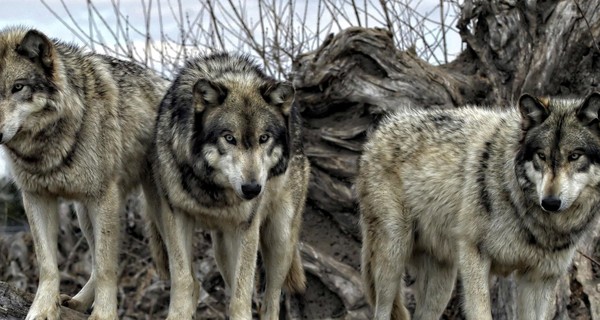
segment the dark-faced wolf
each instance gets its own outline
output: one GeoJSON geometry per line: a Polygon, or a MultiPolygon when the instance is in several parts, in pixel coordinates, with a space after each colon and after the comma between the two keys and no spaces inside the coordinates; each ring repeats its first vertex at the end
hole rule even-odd
{"type": "Polygon", "coordinates": [[[491,319],[489,273],[501,275],[514,274],[518,287],[517,311],[519,319],[546,319],[558,279],[568,271],[577,246],[594,232],[600,207],[600,128],[599,124],[600,94],[594,93],[583,100],[536,98],[527,94],[521,97],[516,107],[501,111],[469,107],[452,110],[423,111],[411,110],[397,113],[384,120],[365,146],[356,185],[360,206],[363,241],[362,269],[367,295],[374,308],[375,319],[410,319],[402,300],[403,273],[408,265],[414,267],[416,278],[415,288],[416,304],[414,319],[439,319],[449,300],[456,279],[457,269],[461,277],[466,319],[491,319]]]}
{"type": "Polygon", "coordinates": [[[297,246],[309,175],[309,164],[302,150],[300,117],[294,99],[295,90],[290,83],[277,81],[265,75],[261,69],[247,57],[220,53],[188,60],[176,77],[164,98],[159,110],[153,168],[162,196],[161,215],[154,217],[155,236],[151,242],[159,270],[164,270],[167,250],[171,281],[171,295],[168,319],[191,319],[196,308],[199,288],[192,269],[192,234],[196,223],[210,230],[217,265],[231,294],[229,313],[230,319],[251,319],[251,306],[257,256],[259,246],[267,278],[263,304],[260,311],[262,319],[278,319],[281,289],[284,285],[292,291],[302,291],[305,286],[305,278],[297,246]]]}
{"type": "Polygon", "coordinates": [[[119,215],[127,193],[143,182],[148,198],[157,198],[156,187],[152,182],[147,152],[152,142],[157,109],[167,85],[162,79],[138,65],[87,52],[75,46],[51,39],[39,31],[18,27],[0,30],[0,141],[8,159],[16,183],[22,192],[24,205],[32,235],[39,268],[39,286],[26,319],[60,319],[59,274],[57,262],[58,198],[75,201],[78,220],[92,252],[93,269],[89,280],[77,295],[63,302],[74,309],[85,311],[93,304],[91,319],[117,319],[117,285],[120,224],[119,215]]]}

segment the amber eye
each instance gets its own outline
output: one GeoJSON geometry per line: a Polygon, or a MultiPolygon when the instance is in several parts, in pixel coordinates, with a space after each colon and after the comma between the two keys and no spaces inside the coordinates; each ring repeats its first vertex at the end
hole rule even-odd
{"type": "Polygon", "coordinates": [[[270,136],[266,134],[264,134],[259,137],[259,143],[262,144],[266,143],[269,140],[270,136]]]}
{"type": "Polygon", "coordinates": [[[545,161],[546,159],[546,157],[543,153],[539,152],[538,151],[537,155],[540,160],[545,161]]]}
{"type": "Polygon", "coordinates": [[[578,160],[581,156],[581,154],[579,153],[573,153],[569,155],[568,158],[569,161],[574,161],[578,160]]]}
{"type": "Polygon", "coordinates": [[[15,93],[21,91],[24,87],[24,85],[20,83],[16,83],[16,85],[15,83],[12,89],[12,93],[15,93]]]}
{"type": "Polygon", "coordinates": [[[229,143],[235,145],[236,143],[236,139],[232,136],[234,135],[229,134],[225,134],[227,135],[224,135],[225,140],[229,143]]]}

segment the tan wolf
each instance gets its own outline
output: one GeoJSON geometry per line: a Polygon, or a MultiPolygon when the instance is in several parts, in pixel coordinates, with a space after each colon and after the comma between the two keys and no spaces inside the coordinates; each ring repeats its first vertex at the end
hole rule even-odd
{"type": "Polygon", "coordinates": [[[518,288],[517,310],[519,319],[546,319],[558,279],[567,272],[578,244],[593,233],[597,223],[600,206],[600,129],[598,117],[600,94],[594,93],[583,100],[538,98],[525,94],[518,100],[518,106],[500,110],[466,107],[453,110],[420,111],[414,110],[399,112],[387,118],[371,136],[361,159],[356,186],[360,204],[363,240],[362,269],[367,295],[374,308],[374,319],[410,319],[402,300],[403,274],[407,266],[413,266],[416,274],[415,293],[417,301],[413,319],[439,319],[449,300],[456,279],[457,269],[461,277],[466,319],[491,319],[489,273],[501,275],[515,274],[518,288]]]}
{"type": "Polygon", "coordinates": [[[162,194],[161,215],[154,218],[153,230],[161,235],[152,238],[154,253],[160,269],[165,269],[165,249],[167,253],[171,279],[171,295],[168,319],[191,319],[196,308],[199,288],[192,266],[192,234],[196,223],[210,230],[217,265],[231,294],[229,313],[230,319],[252,319],[251,305],[257,256],[259,245],[265,268],[266,284],[264,303],[260,311],[262,319],[278,319],[281,289],[284,284],[291,291],[303,291],[305,286],[305,277],[297,246],[309,175],[309,164],[302,149],[300,116],[294,101],[294,90],[291,84],[277,81],[265,75],[261,69],[246,56],[219,53],[188,60],[176,77],[164,98],[159,109],[153,169],[162,194]]]}
{"type": "Polygon", "coordinates": [[[22,192],[24,205],[32,235],[39,268],[39,286],[26,320],[43,319],[52,320],[60,318],[59,273],[57,262],[58,198],[75,201],[78,220],[92,252],[93,267],[90,278],[78,294],[63,303],[80,311],[85,311],[94,303],[91,319],[117,319],[117,296],[118,250],[120,239],[120,215],[126,194],[138,185],[144,182],[146,195],[150,198],[157,197],[156,188],[149,177],[151,173],[147,153],[152,141],[158,105],[166,87],[165,81],[140,66],[101,55],[86,52],[76,46],[51,39],[39,31],[20,27],[12,27],[0,31],[0,141],[6,153],[16,183],[22,192]]]}

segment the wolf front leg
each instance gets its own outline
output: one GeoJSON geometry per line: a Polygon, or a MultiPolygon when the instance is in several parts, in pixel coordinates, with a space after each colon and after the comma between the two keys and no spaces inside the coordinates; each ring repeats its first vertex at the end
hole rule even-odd
{"type": "Polygon", "coordinates": [[[270,320],[274,320],[279,319],[280,301],[281,291],[287,276],[291,277],[287,284],[293,289],[303,291],[305,284],[305,280],[297,246],[303,206],[298,206],[301,208],[294,208],[294,205],[288,201],[278,199],[272,205],[273,207],[261,229],[260,238],[260,247],[265,269],[266,279],[266,288],[264,298],[264,306],[260,309],[261,319],[270,320]],[[292,269],[292,263],[296,264],[292,269]]]}
{"type": "Polygon", "coordinates": [[[57,262],[58,211],[58,203],[56,198],[41,195],[28,192],[23,192],[23,201],[33,240],[39,271],[39,282],[36,294],[33,302],[27,315],[26,320],[58,320],[60,316],[59,286],[60,280],[57,262]]]}
{"type": "Polygon", "coordinates": [[[532,278],[528,275],[519,275],[517,279],[517,294],[518,302],[517,306],[518,318],[520,320],[545,320],[550,318],[548,313],[550,303],[555,295],[555,290],[559,277],[532,278]]]}
{"type": "Polygon", "coordinates": [[[459,240],[459,267],[463,290],[463,297],[464,301],[463,306],[466,319],[471,320],[492,320],[489,287],[490,259],[484,255],[480,251],[477,246],[469,241],[459,240]]]}
{"type": "Polygon", "coordinates": [[[71,298],[67,296],[61,296],[61,300],[63,300],[63,304],[72,309],[85,313],[92,304],[94,299],[96,279],[96,258],[94,253],[95,249],[95,242],[92,223],[90,218],[88,209],[81,203],[76,203],[75,206],[80,228],[88,244],[92,258],[92,270],[90,274],[90,277],[83,287],[75,296],[71,298]]]}
{"type": "Polygon", "coordinates": [[[238,250],[237,261],[235,265],[235,276],[232,285],[232,294],[229,307],[230,319],[235,320],[252,320],[252,308],[251,304],[255,275],[256,263],[259,240],[260,224],[259,217],[255,216],[250,225],[242,227],[245,230],[240,230],[241,236],[238,250]]]}
{"type": "Polygon", "coordinates": [[[218,268],[225,283],[227,289],[230,291],[235,280],[235,271],[238,255],[239,245],[241,241],[238,232],[214,230],[211,233],[211,239],[216,262],[218,268]]]}
{"type": "Polygon", "coordinates": [[[187,213],[177,210],[171,211],[168,206],[163,204],[159,217],[160,230],[168,253],[169,267],[171,282],[170,305],[167,320],[184,320],[193,319],[198,301],[199,295],[199,284],[194,274],[192,263],[192,249],[193,233],[195,225],[193,220],[187,213]]]}
{"type": "Polygon", "coordinates": [[[88,216],[91,221],[93,232],[94,243],[95,247],[93,247],[96,266],[95,267],[95,284],[94,305],[90,320],[118,319],[117,314],[117,300],[118,262],[120,242],[120,218],[121,208],[124,201],[124,196],[116,182],[117,181],[113,181],[106,187],[102,196],[88,200],[85,204],[88,210],[88,216]]]}

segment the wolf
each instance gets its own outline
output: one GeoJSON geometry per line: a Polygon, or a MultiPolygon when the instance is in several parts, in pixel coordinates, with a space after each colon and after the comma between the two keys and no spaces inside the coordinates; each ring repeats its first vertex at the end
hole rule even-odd
{"type": "Polygon", "coordinates": [[[165,274],[168,264],[171,280],[171,293],[168,319],[191,319],[196,308],[199,287],[192,266],[192,234],[196,223],[210,231],[217,266],[231,294],[229,313],[230,319],[252,319],[251,304],[257,256],[259,246],[265,269],[266,279],[264,303],[260,311],[261,319],[279,319],[279,304],[282,285],[292,292],[302,292],[305,288],[305,277],[297,244],[306,197],[310,166],[303,151],[301,125],[298,108],[294,101],[295,90],[290,83],[276,80],[266,75],[258,65],[247,56],[221,52],[189,59],[179,71],[161,103],[158,114],[153,159],[153,170],[162,198],[154,204],[161,208],[160,215],[151,220],[150,229],[153,233],[151,244],[158,268],[165,274]]]}
{"type": "Polygon", "coordinates": [[[402,295],[403,275],[407,267],[414,267],[416,274],[414,319],[439,319],[449,300],[456,278],[460,274],[466,319],[491,319],[489,274],[504,276],[514,274],[517,281],[517,310],[519,319],[546,319],[558,279],[568,271],[577,246],[596,231],[600,206],[600,129],[598,115],[600,108],[600,93],[592,93],[584,99],[539,98],[523,93],[516,105],[502,110],[472,106],[449,110],[406,110],[387,117],[371,135],[361,156],[356,184],[363,241],[361,269],[367,296],[374,309],[374,319],[409,319],[410,315],[403,303],[402,295]]]}
{"type": "Polygon", "coordinates": [[[6,154],[13,178],[22,193],[24,206],[32,235],[39,268],[39,285],[26,319],[60,319],[59,274],[57,259],[58,211],[59,198],[74,202],[79,223],[92,253],[93,268],[87,284],[72,298],[62,299],[65,305],[84,312],[94,303],[90,319],[117,319],[117,284],[120,229],[119,213],[124,205],[124,199],[127,194],[142,185],[147,198],[157,198],[157,189],[151,178],[151,164],[147,157],[153,138],[157,110],[168,83],[153,73],[136,64],[85,51],[77,46],[52,39],[37,30],[19,26],[0,30],[0,143],[6,154]]]}

